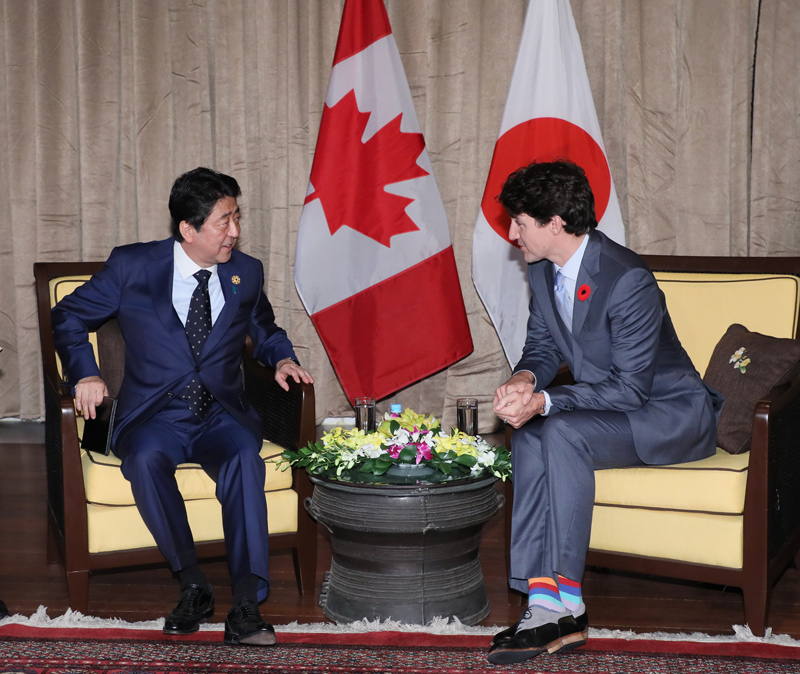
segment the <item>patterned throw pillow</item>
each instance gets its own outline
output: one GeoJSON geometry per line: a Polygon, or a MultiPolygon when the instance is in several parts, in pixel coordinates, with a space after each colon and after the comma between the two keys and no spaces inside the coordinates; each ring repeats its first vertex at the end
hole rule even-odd
{"type": "Polygon", "coordinates": [[[748,451],[750,446],[754,408],[757,401],[764,397],[773,387],[790,382],[800,371],[800,341],[773,337],[750,331],[740,324],[732,324],[715,347],[704,378],[706,383],[723,394],[725,398],[717,429],[717,445],[733,455],[748,451]]]}

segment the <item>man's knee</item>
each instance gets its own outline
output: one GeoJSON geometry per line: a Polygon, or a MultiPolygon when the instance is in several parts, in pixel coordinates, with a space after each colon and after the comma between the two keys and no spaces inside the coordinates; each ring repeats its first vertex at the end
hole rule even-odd
{"type": "Polygon", "coordinates": [[[178,463],[168,450],[157,444],[143,442],[128,447],[122,462],[121,469],[124,477],[131,482],[142,476],[158,473],[174,473],[178,463]]]}

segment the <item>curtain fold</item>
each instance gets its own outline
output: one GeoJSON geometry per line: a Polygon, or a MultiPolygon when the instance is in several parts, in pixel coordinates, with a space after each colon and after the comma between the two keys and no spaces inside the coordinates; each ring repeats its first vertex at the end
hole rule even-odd
{"type": "MultiPolygon", "coordinates": [[[[43,415],[32,262],[104,259],[115,245],[169,236],[168,193],[177,174],[204,164],[234,175],[242,187],[243,230],[239,247],[264,262],[267,292],[302,361],[316,376],[317,418],[353,414],[294,288],[293,275],[296,236],[338,32],[343,0],[0,0],[0,212],[0,280],[0,417],[38,418],[43,415]]],[[[800,7],[790,0],[761,3],[756,0],[571,0],[630,246],[641,253],[731,255],[800,255],[798,131],[800,96],[800,7]]],[[[382,409],[395,401],[454,423],[455,397],[472,394],[481,400],[481,433],[497,428],[489,405],[495,388],[510,374],[499,341],[471,282],[471,241],[527,7],[527,0],[385,0],[446,210],[475,348],[471,356],[379,403],[382,409]]],[[[408,317],[407,329],[423,329],[430,317],[408,317]]]]}

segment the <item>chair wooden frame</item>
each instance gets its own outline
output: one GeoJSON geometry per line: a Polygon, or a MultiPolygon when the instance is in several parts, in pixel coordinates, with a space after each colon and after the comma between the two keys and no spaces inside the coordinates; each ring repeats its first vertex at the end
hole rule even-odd
{"type": "MultiPolygon", "coordinates": [[[[776,388],[755,405],[752,436],[743,518],[743,566],[739,569],[592,549],[588,550],[587,565],[631,572],[741,588],[743,595],[745,620],[755,636],[765,635],[772,587],[793,560],[800,569],[800,437],[800,375],[791,384],[776,388]]],[[[786,274],[800,277],[800,257],[768,258],[678,256],[642,256],[653,271],[759,274],[786,274]]],[[[512,489],[509,485],[506,489],[506,536],[510,540],[512,489]]],[[[800,339],[797,328],[793,338],[800,339]]],[[[506,439],[510,443],[511,428],[506,439]]]]}
{"type": "MultiPolygon", "coordinates": [[[[88,611],[88,584],[90,571],[154,564],[164,564],[165,560],[156,547],[98,553],[89,553],[86,500],[75,411],[71,392],[63,384],[58,373],[51,322],[50,281],[61,276],[90,275],[102,269],[103,262],[34,263],[46,409],[45,439],[48,491],[47,507],[48,537],[48,563],[61,562],[65,568],[70,608],[83,613],[88,611]]],[[[314,385],[291,382],[288,394],[274,381],[274,371],[252,358],[252,344],[248,344],[243,355],[246,392],[261,416],[264,437],[286,448],[295,449],[305,446],[316,438],[314,385]]],[[[312,495],[313,487],[305,470],[293,470],[293,488],[298,494],[297,532],[270,535],[270,550],[292,550],[299,593],[305,597],[315,592],[317,545],[317,525],[306,510],[305,505],[312,495]]],[[[225,557],[225,540],[196,543],[198,558],[225,557]]]]}

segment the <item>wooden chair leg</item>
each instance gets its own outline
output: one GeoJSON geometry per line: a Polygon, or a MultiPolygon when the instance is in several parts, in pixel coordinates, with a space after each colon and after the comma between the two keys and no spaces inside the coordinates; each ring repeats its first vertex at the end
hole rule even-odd
{"type": "Polygon", "coordinates": [[[310,501],[313,493],[313,486],[306,471],[302,469],[295,469],[295,485],[298,495],[298,517],[297,544],[292,551],[299,594],[304,597],[313,595],[316,588],[317,551],[318,529],[317,522],[312,518],[307,509],[307,505],[310,501]]]}
{"type": "Polygon", "coordinates": [[[69,604],[70,608],[85,615],[88,613],[88,584],[89,574],[88,570],[82,570],[78,571],[68,571],[66,575],[69,604]]]}
{"type": "Polygon", "coordinates": [[[317,550],[316,541],[312,544],[308,541],[299,543],[298,547],[292,549],[293,558],[298,590],[301,596],[305,597],[314,595],[316,582],[316,570],[317,566],[316,562],[317,550]]]}
{"type": "Polygon", "coordinates": [[[759,587],[755,585],[743,588],[744,610],[746,622],[754,636],[761,637],[765,635],[770,596],[770,590],[765,587],[759,587]]]}

